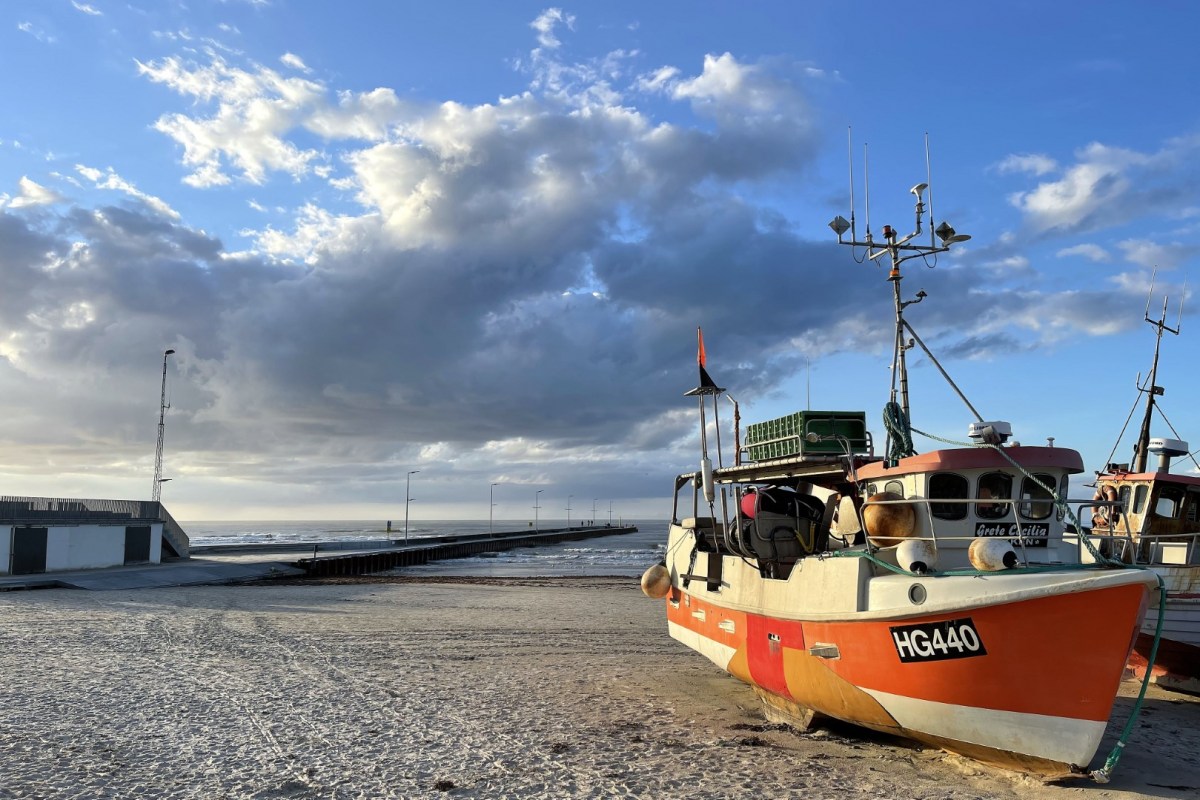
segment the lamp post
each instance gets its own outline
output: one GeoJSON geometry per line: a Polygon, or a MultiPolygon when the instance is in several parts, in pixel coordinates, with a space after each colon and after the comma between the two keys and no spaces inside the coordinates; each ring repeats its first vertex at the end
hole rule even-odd
{"type": "Polygon", "coordinates": [[[597,499],[594,498],[593,501],[592,514],[591,519],[589,524],[593,526],[595,525],[596,509],[596,505],[597,499]]]}
{"type": "Polygon", "coordinates": [[[612,514],[612,502],[610,499],[608,514],[608,524],[611,528],[612,514]]]}
{"type": "Polygon", "coordinates": [[[168,349],[164,351],[163,359],[162,380],[160,398],[160,416],[158,424],[158,430],[154,474],[152,489],[152,501],[160,501],[161,495],[163,449],[165,433],[165,411],[168,406],[166,396],[167,357],[175,353],[175,349],[168,349]]]}
{"type": "Polygon", "coordinates": [[[535,503],[533,507],[535,511],[535,532],[540,532],[539,521],[538,523],[539,498],[540,493],[545,490],[537,490],[535,493],[535,503]]]}
{"type": "Polygon", "coordinates": [[[494,487],[500,484],[496,483],[491,483],[489,490],[489,533],[494,533],[494,508],[496,504],[494,502],[494,487]]]}
{"type": "Polygon", "coordinates": [[[574,495],[568,495],[567,506],[566,505],[567,517],[567,530],[569,531],[571,528],[571,519],[570,514],[571,510],[571,506],[570,502],[574,495]]]}
{"type": "Polygon", "coordinates": [[[406,497],[405,520],[405,543],[408,543],[409,505],[412,500],[410,495],[411,479],[411,475],[418,473],[421,470],[412,470],[407,473],[406,478],[406,497]]]}

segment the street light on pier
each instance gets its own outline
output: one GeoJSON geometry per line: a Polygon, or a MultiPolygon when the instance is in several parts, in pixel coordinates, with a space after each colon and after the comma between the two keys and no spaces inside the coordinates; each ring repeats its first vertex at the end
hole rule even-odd
{"type": "Polygon", "coordinates": [[[608,524],[611,528],[612,518],[612,501],[610,500],[608,512],[608,524]]]}
{"type": "Polygon", "coordinates": [[[168,407],[166,392],[167,366],[167,360],[168,356],[175,353],[175,349],[166,349],[163,356],[162,380],[160,398],[160,418],[159,418],[152,493],[152,500],[157,501],[161,500],[162,469],[164,440],[165,436],[165,412],[168,407]]]}
{"type": "Polygon", "coordinates": [[[491,483],[489,490],[489,533],[494,533],[494,508],[496,504],[494,502],[494,487],[501,484],[497,483],[491,483]]]}
{"type": "Polygon", "coordinates": [[[589,524],[595,526],[596,510],[596,505],[597,499],[593,498],[592,514],[591,519],[589,524]]]}
{"type": "Polygon", "coordinates": [[[545,490],[537,490],[535,493],[535,503],[533,507],[535,511],[535,532],[540,532],[539,522],[538,521],[539,501],[539,497],[540,493],[545,490]]]}
{"type": "Polygon", "coordinates": [[[567,520],[567,529],[570,530],[571,528],[571,506],[570,502],[574,495],[568,495],[567,506],[566,504],[567,520]]]}
{"type": "Polygon", "coordinates": [[[412,470],[407,473],[406,478],[406,496],[405,519],[405,543],[408,544],[409,510],[409,505],[413,499],[410,495],[411,480],[411,476],[419,472],[421,470],[412,470]]]}

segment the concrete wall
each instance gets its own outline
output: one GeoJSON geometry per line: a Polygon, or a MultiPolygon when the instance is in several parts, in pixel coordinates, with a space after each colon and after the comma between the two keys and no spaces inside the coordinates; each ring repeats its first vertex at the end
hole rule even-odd
{"type": "MultiPolygon", "coordinates": [[[[93,525],[57,526],[47,525],[46,572],[66,570],[98,568],[124,565],[126,525],[93,525]]],[[[3,526],[0,530],[0,574],[8,574],[11,568],[11,558],[13,539],[13,526],[3,526]]],[[[161,563],[162,523],[150,523],[150,563],[161,563]]]]}

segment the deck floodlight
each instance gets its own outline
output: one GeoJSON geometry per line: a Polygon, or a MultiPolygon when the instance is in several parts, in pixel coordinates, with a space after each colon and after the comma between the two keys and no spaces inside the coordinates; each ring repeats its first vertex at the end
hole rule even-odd
{"type": "Polygon", "coordinates": [[[839,215],[838,214],[829,224],[829,227],[841,238],[850,228],[850,224],[846,219],[839,215]]]}

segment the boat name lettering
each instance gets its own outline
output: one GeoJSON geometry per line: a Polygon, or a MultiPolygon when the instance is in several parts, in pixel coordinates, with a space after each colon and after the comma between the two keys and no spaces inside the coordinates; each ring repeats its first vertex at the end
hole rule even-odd
{"type": "Polygon", "coordinates": [[[891,635],[901,662],[906,663],[954,659],[987,655],[986,650],[971,618],[965,618],[928,623],[890,627],[891,635]]]}
{"type": "Polygon", "coordinates": [[[1022,544],[1026,547],[1048,547],[1049,525],[1044,523],[1033,524],[1029,523],[1019,525],[1015,523],[985,523],[981,522],[976,524],[974,537],[995,537],[1008,538],[1013,545],[1017,546],[1022,544]]]}

